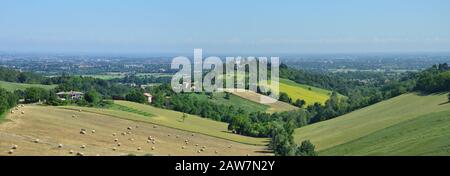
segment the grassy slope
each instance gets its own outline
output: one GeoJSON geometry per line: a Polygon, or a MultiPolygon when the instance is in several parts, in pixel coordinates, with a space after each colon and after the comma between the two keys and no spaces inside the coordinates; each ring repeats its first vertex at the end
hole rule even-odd
{"type": "MultiPolygon", "coordinates": [[[[265,111],[271,113],[278,112],[289,111],[298,109],[298,108],[290,104],[284,102],[278,101],[274,103],[265,103],[264,105],[268,106],[269,108],[265,111]]],[[[241,92],[235,91],[231,92],[235,95],[248,100],[256,103],[260,103],[260,100],[263,95],[255,93],[256,92],[247,91],[241,92]]]]}
{"type": "Polygon", "coordinates": [[[450,109],[450,104],[446,103],[447,99],[446,94],[436,94],[424,96],[412,93],[399,96],[376,104],[356,111],[334,119],[306,126],[295,130],[294,138],[297,143],[307,139],[314,143],[319,151],[352,141],[400,123],[408,121],[430,113],[438,112],[450,109]]]}
{"type": "Polygon", "coordinates": [[[322,155],[416,155],[427,155],[446,156],[450,155],[450,110],[434,113],[421,116],[415,119],[397,124],[393,126],[366,136],[348,143],[331,148],[320,153],[322,155]]]}
{"type": "Polygon", "coordinates": [[[9,91],[19,90],[23,90],[29,87],[40,87],[48,90],[52,89],[56,87],[56,85],[51,85],[33,84],[28,84],[18,83],[8,82],[0,81],[0,87],[5,89],[9,91]]]}
{"type": "Polygon", "coordinates": [[[235,95],[230,95],[230,99],[224,99],[225,93],[219,93],[219,92],[213,94],[213,98],[209,98],[206,94],[192,94],[190,95],[195,96],[198,98],[205,100],[213,101],[215,103],[222,104],[222,105],[239,107],[247,111],[248,112],[262,112],[266,111],[269,107],[269,106],[262,104],[257,103],[240,97],[235,95]]]}
{"type": "Polygon", "coordinates": [[[203,118],[197,116],[185,114],[188,116],[183,123],[181,121],[182,113],[174,111],[157,108],[147,105],[124,101],[115,101],[116,104],[140,111],[141,112],[145,112],[154,115],[152,116],[146,116],[139,114],[131,112],[121,111],[110,109],[103,109],[91,108],[77,107],[67,106],[62,108],[75,110],[82,109],[85,111],[112,116],[125,119],[138,121],[147,122],[173,128],[207,135],[215,137],[229,140],[247,144],[258,145],[266,145],[268,140],[269,139],[263,138],[256,138],[244,136],[239,135],[228,132],[227,128],[228,124],[203,118]]]}

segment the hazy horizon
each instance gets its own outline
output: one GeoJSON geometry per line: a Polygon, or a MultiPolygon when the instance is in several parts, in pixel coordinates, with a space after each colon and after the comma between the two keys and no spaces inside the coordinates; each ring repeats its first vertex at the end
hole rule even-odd
{"type": "Polygon", "coordinates": [[[250,1],[242,2],[234,0],[223,2],[193,1],[186,2],[173,0],[161,2],[135,1],[66,1],[45,0],[41,1],[3,1],[0,10],[0,51],[8,53],[80,53],[93,54],[106,53],[115,55],[132,54],[142,55],[153,53],[168,53],[191,54],[194,48],[202,48],[205,53],[213,53],[308,54],[383,53],[446,53],[450,51],[450,1],[432,0],[363,1],[349,0],[333,2],[323,0],[315,1],[294,1],[272,2],[250,1]]]}

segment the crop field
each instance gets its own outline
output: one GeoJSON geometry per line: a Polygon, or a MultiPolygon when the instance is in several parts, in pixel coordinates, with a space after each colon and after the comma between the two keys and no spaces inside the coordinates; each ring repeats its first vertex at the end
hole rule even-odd
{"type": "Polygon", "coordinates": [[[317,102],[317,103],[324,104],[329,98],[332,92],[331,91],[315,87],[296,83],[293,81],[285,79],[280,79],[279,86],[279,88],[280,92],[284,92],[288,94],[288,95],[294,102],[298,99],[300,99],[305,100],[306,104],[306,106],[311,105],[317,102]]]}
{"type": "MultiPolygon", "coordinates": [[[[373,153],[369,152],[369,148],[361,148],[356,151],[356,147],[351,149],[356,152],[350,152],[345,148],[353,147],[352,143],[359,144],[356,146],[368,146],[369,142],[378,137],[382,136],[393,140],[397,139],[400,141],[395,141],[392,145],[400,144],[402,139],[396,137],[396,133],[402,134],[409,130],[428,130],[426,129],[413,129],[414,126],[421,127],[418,123],[416,126],[414,121],[420,119],[425,120],[429,117],[433,117],[437,119],[446,117],[447,112],[450,108],[450,104],[448,103],[446,94],[421,95],[417,93],[409,93],[376,104],[330,120],[306,126],[295,130],[294,137],[296,142],[299,143],[304,140],[309,140],[316,145],[316,149],[325,154],[367,154],[374,155],[379,154],[374,148],[370,149],[373,153]],[[402,131],[403,126],[406,128],[402,131]]],[[[386,152],[386,154],[426,154],[417,152],[411,153],[406,153],[407,149],[396,153],[392,148],[392,152],[386,152]]],[[[429,131],[438,129],[445,130],[449,130],[446,128],[441,128],[437,127],[438,128],[430,127],[429,131]]],[[[423,140],[430,140],[434,143],[433,138],[427,138],[430,136],[424,136],[423,140]]],[[[382,149],[391,150],[379,146],[380,152],[382,149]]],[[[407,143],[403,146],[396,146],[408,148],[407,143]]],[[[435,121],[431,120],[427,124],[431,124],[435,121]]],[[[376,145],[371,146],[376,148],[376,145]]],[[[419,139],[419,136],[415,136],[419,139]]]]}
{"type": "Polygon", "coordinates": [[[270,107],[267,105],[258,103],[241,97],[236,95],[230,94],[229,100],[225,98],[225,93],[223,92],[217,92],[212,94],[212,97],[207,96],[209,95],[203,94],[196,94],[194,93],[189,95],[199,98],[199,99],[211,101],[218,104],[229,106],[233,106],[237,108],[241,108],[247,111],[248,112],[265,112],[270,107]]]}
{"type": "Polygon", "coordinates": [[[62,107],[63,108],[73,110],[82,109],[83,111],[106,115],[120,118],[130,120],[150,123],[186,131],[198,133],[214,137],[252,145],[266,145],[269,139],[267,138],[256,138],[234,134],[228,131],[228,124],[208,119],[193,115],[186,114],[186,117],[184,121],[182,119],[183,113],[159,108],[153,107],[153,106],[136,103],[125,101],[114,101],[115,104],[128,108],[128,110],[123,110],[119,111],[115,109],[107,109],[91,108],[70,106],[62,107]],[[146,113],[150,115],[144,115],[141,113],[146,113]]]}
{"type": "Polygon", "coordinates": [[[270,155],[265,146],[248,145],[197,133],[189,132],[141,121],[131,120],[115,117],[123,114],[119,111],[115,112],[116,116],[112,116],[89,112],[81,110],[73,110],[62,108],[46,106],[30,105],[25,105],[12,114],[8,112],[7,120],[0,124],[0,155],[32,155],[45,156],[49,155],[64,156],[73,156],[77,155],[94,156],[98,155],[105,156],[140,155],[182,155],[195,156],[206,155],[210,156],[219,155],[270,155]]]}
{"type": "Polygon", "coordinates": [[[10,82],[0,81],[0,87],[5,89],[9,91],[20,90],[25,90],[26,88],[33,87],[38,87],[43,88],[47,90],[48,90],[52,89],[56,87],[56,85],[52,85],[34,84],[28,84],[18,83],[10,82]]]}
{"type": "MultiPolygon", "coordinates": [[[[279,101],[277,101],[273,103],[262,103],[270,108],[265,111],[271,113],[278,112],[289,111],[298,109],[299,108],[287,103],[279,101]]],[[[242,98],[249,100],[253,102],[260,103],[261,98],[271,98],[251,91],[244,91],[240,92],[236,91],[232,91],[231,93],[242,98]]]]}

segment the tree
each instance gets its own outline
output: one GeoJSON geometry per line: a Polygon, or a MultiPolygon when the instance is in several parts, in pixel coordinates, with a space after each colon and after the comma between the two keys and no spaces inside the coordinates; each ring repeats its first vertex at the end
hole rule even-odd
{"type": "Polygon", "coordinates": [[[279,99],[280,101],[284,102],[291,103],[292,99],[288,96],[288,94],[284,92],[280,92],[279,99]]]}
{"type": "Polygon", "coordinates": [[[300,108],[301,108],[307,103],[303,100],[299,99],[298,98],[294,104],[296,106],[300,108]]]}
{"type": "Polygon", "coordinates": [[[145,103],[147,99],[146,98],[143,94],[143,93],[137,90],[133,90],[128,94],[126,96],[126,100],[129,101],[140,103],[145,103]]]}
{"type": "Polygon", "coordinates": [[[297,146],[296,155],[299,156],[315,156],[319,155],[315,152],[315,147],[309,140],[305,140],[305,142],[304,140],[298,148],[297,146]]]}
{"type": "Polygon", "coordinates": [[[182,115],[182,121],[184,122],[187,117],[187,116],[184,112],[182,115]]]}
{"type": "Polygon", "coordinates": [[[225,92],[225,94],[224,98],[228,100],[230,99],[230,93],[229,92],[225,92]]]}
{"type": "Polygon", "coordinates": [[[94,106],[99,104],[98,103],[101,101],[101,96],[98,92],[94,90],[92,90],[88,91],[84,96],[84,99],[89,103],[94,106]]]}
{"type": "Polygon", "coordinates": [[[24,94],[25,102],[28,103],[32,103],[39,102],[39,101],[47,99],[48,95],[48,91],[42,88],[36,87],[30,87],[26,89],[25,88],[24,94]]]}

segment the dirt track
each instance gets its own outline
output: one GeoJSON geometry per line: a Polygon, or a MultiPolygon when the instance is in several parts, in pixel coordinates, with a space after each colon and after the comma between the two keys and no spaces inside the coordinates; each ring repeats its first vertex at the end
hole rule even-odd
{"type": "Polygon", "coordinates": [[[213,156],[220,155],[268,155],[265,146],[255,146],[243,144],[198,134],[194,134],[187,132],[140,122],[136,122],[92,113],[67,110],[51,107],[32,105],[26,105],[25,107],[15,110],[15,114],[8,114],[7,121],[0,124],[0,155],[55,155],[59,156],[76,155],[79,151],[85,155],[126,155],[130,154],[139,155],[185,155],[194,156],[209,155],[213,156]],[[150,135],[154,140],[155,144],[147,140],[150,135]],[[85,129],[87,134],[80,134],[81,129],[85,129]],[[131,132],[131,134],[122,135],[123,132],[131,132]],[[17,145],[17,149],[12,149],[13,145],[17,145]],[[133,130],[127,130],[129,126],[133,130]],[[59,143],[64,146],[58,147],[59,143]],[[10,149],[14,152],[9,154],[10,149]],[[93,129],[96,133],[91,133],[93,129]],[[117,136],[112,136],[114,132],[117,136]],[[204,147],[204,151],[199,151],[204,147]],[[186,145],[185,140],[189,141],[186,145]],[[25,114],[21,114],[22,110],[25,114]],[[117,137],[118,141],[114,141],[117,137]],[[81,148],[84,144],[85,148],[81,148]]]}

